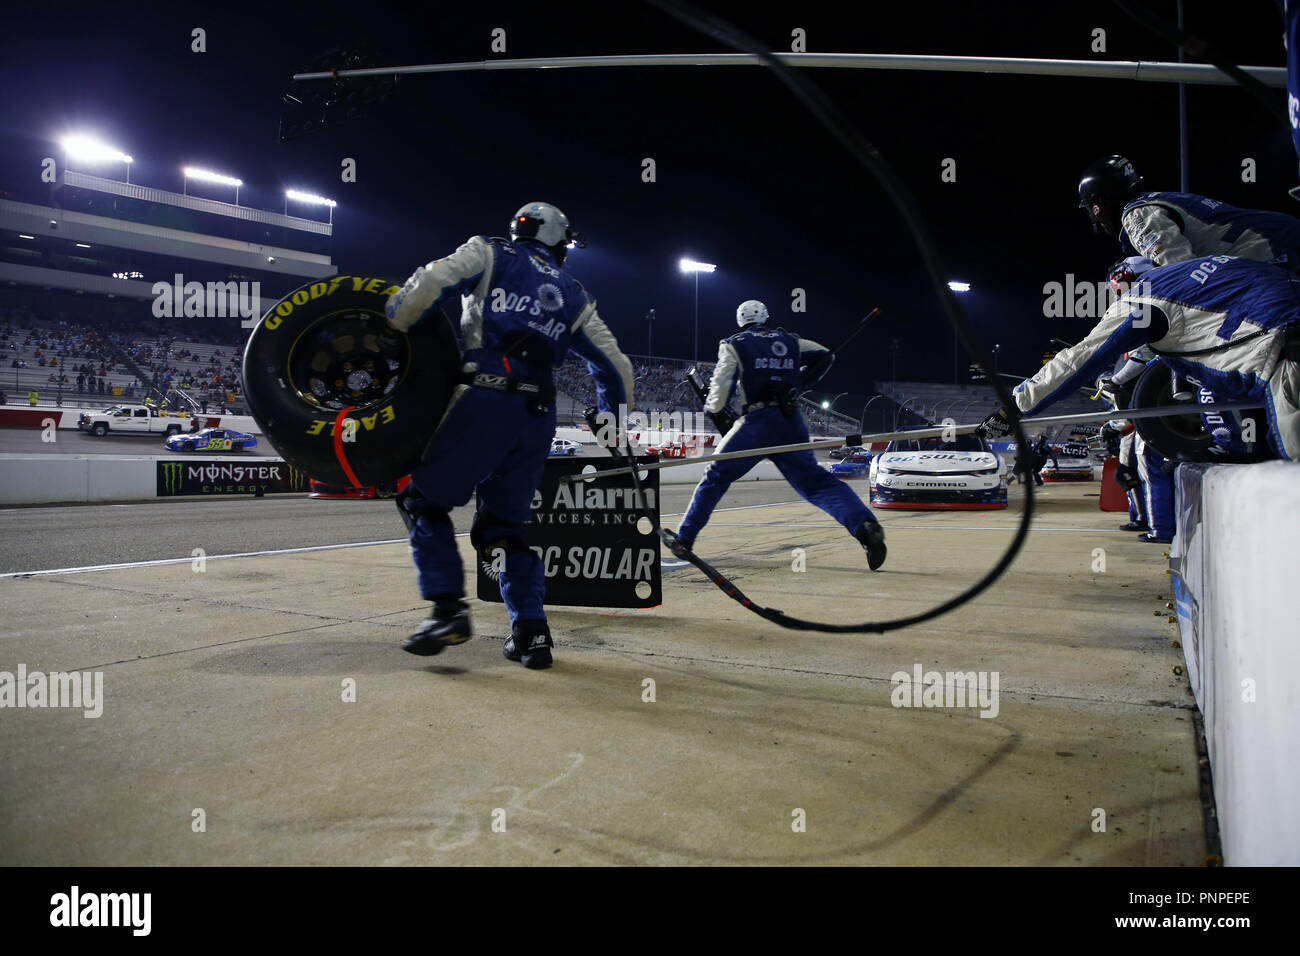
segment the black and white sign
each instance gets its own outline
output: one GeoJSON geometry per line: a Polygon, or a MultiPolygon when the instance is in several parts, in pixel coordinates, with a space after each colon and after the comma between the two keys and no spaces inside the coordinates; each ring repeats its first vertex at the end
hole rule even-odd
{"type": "MultiPolygon", "coordinates": [[[[622,459],[548,459],[541,486],[534,494],[532,519],[527,528],[529,546],[540,555],[546,574],[546,605],[642,608],[661,604],[660,540],[638,507],[629,476],[574,482],[565,479],[591,468],[602,470],[624,466],[622,459]]],[[[476,595],[483,600],[501,602],[497,578],[503,555],[479,555],[476,595]]],[[[659,516],[659,475],[653,470],[642,479],[645,506],[659,516]]],[[[654,462],[655,456],[637,458],[640,463],[654,462]]]]}

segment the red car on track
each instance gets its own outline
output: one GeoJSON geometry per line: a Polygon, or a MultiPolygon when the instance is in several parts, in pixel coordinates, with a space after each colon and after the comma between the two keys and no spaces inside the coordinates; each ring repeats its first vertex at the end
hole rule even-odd
{"type": "Polygon", "coordinates": [[[367,499],[390,498],[404,490],[411,480],[409,476],[404,476],[397,481],[396,491],[388,490],[380,491],[375,486],[355,487],[328,484],[316,479],[309,479],[310,498],[335,499],[367,499]]]}

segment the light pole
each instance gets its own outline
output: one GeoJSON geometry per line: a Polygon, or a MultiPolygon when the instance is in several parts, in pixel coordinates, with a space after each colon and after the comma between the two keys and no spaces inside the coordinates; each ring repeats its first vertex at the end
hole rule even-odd
{"type": "Polygon", "coordinates": [[[845,395],[849,394],[847,391],[839,394],[828,402],[823,402],[822,405],[823,409],[833,412],[833,408],[834,404],[837,400],[845,395]]]}
{"type": "Polygon", "coordinates": [[[882,395],[878,394],[869,399],[865,405],[861,414],[859,429],[860,432],[865,432],[866,428],[865,424],[866,412],[875,401],[883,397],[882,395]]]}
{"type": "Polygon", "coordinates": [[[998,375],[998,364],[1000,348],[1000,344],[995,344],[993,347],[992,352],[994,359],[994,374],[998,375]]]}
{"type": "Polygon", "coordinates": [[[648,324],[648,346],[647,357],[653,357],[652,337],[653,327],[653,323],[655,319],[655,311],[652,307],[645,316],[648,324]]]}
{"type": "MultiPolygon", "coordinates": [[[[969,282],[953,280],[948,283],[949,289],[956,293],[963,294],[971,292],[971,286],[969,282]]],[[[958,365],[958,337],[956,329],[954,327],[954,385],[959,384],[958,365]]]]}
{"type": "Polygon", "coordinates": [[[913,396],[906,399],[897,409],[895,415],[895,419],[894,430],[898,430],[899,426],[900,416],[906,409],[908,404],[918,396],[913,396]]]}
{"type": "Polygon", "coordinates": [[[699,362],[698,346],[699,316],[699,273],[713,273],[716,269],[716,264],[697,262],[688,258],[682,258],[679,262],[679,267],[682,272],[693,273],[695,278],[694,301],[694,361],[699,362]]]}

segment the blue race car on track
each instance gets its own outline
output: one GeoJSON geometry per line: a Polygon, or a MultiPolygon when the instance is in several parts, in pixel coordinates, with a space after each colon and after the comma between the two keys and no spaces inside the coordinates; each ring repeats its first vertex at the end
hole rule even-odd
{"type": "Polygon", "coordinates": [[[255,447],[257,443],[256,436],[226,428],[208,428],[195,433],[174,435],[166,440],[166,447],[173,451],[205,451],[209,452],[222,451],[239,451],[255,447]]]}
{"type": "Polygon", "coordinates": [[[848,456],[830,466],[830,473],[843,479],[858,478],[866,477],[872,458],[870,453],[859,451],[848,456]]]}

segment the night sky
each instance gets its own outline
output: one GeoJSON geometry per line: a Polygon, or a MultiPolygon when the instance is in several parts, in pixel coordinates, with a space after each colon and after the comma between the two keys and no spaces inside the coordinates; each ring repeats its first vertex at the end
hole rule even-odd
{"type": "MultiPolygon", "coordinates": [[[[90,131],[135,156],[131,181],[179,191],[183,164],[196,164],[243,178],[242,203],[280,211],[286,185],[337,198],[333,256],[341,271],[372,271],[401,276],[476,234],[502,235],[515,208],[536,198],[559,204],[590,243],[568,260],[629,353],[645,353],[651,307],[655,353],[691,357],[694,283],[676,268],[682,255],[717,263],[719,272],[700,278],[700,355],[712,359],[741,299],[763,298],[778,323],[830,345],[876,304],[887,316],[853,344],[822,387],[859,392],[890,377],[890,340],[897,338],[899,379],[953,380],[953,340],[910,237],[879,186],[811,119],[772,75],[755,67],[601,69],[404,76],[395,95],[359,121],[281,145],[277,128],[290,73],[330,47],[369,45],[385,64],[626,53],[725,52],[719,45],[648,5],[627,3],[419,4],[420,14],[383,2],[302,8],[224,3],[10,7],[0,49],[1,187],[13,195],[35,195],[40,161],[68,131],[90,131]],[[807,314],[790,313],[791,289],[807,290],[807,314]],[[339,182],[343,157],[357,160],[358,182],[339,182]],[[207,53],[190,52],[192,28],[207,30],[207,53]],[[489,51],[496,27],[506,30],[506,53],[489,51]],[[657,182],[642,182],[642,159],[655,159],[657,182]]],[[[1072,274],[1095,282],[1119,253],[1111,242],[1093,237],[1077,204],[1078,173],[1091,160],[1115,151],[1132,157],[1151,188],[1178,189],[1177,92],[1173,85],[1115,80],[818,69],[807,73],[845,109],[921,199],[952,275],[975,286],[961,301],[987,345],[1001,344],[1001,370],[1031,374],[1053,337],[1076,341],[1093,322],[1043,317],[1043,285],[1072,274]],[[940,180],[943,159],[956,159],[956,183],[940,180]]],[[[1178,52],[1108,3],[949,3],[829,3],[708,5],[777,50],[789,50],[791,29],[805,29],[810,51],[1172,60],[1178,52]],[[1090,52],[1093,28],[1106,30],[1107,52],[1090,52]]],[[[1288,131],[1237,87],[1189,87],[1192,189],[1241,206],[1300,211],[1285,191],[1298,181],[1288,131]],[[1257,183],[1241,181],[1242,159],[1257,160],[1257,183]]],[[[1280,16],[1270,0],[1225,4],[1188,1],[1187,27],[1212,39],[1236,63],[1283,66],[1280,16]]],[[[1173,0],[1148,0],[1148,7],[1173,18],[1173,0]]]]}

